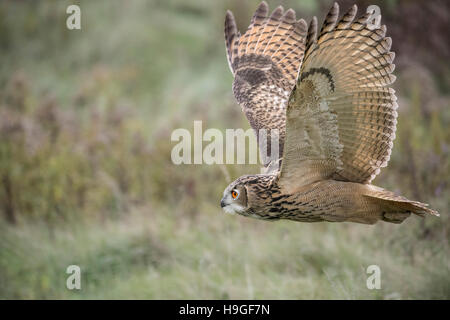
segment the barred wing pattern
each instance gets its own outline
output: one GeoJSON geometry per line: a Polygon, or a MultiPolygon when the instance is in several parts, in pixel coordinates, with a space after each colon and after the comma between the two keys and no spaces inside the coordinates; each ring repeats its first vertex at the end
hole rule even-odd
{"type": "Polygon", "coordinates": [[[241,36],[238,31],[232,13],[228,10],[225,21],[225,40],[229,65],[235,79],[233,83],[233,91],[236,98],[255,132],[258,139],[261,158],[266,167],[272,159],[266,156],[271,154],[271,139],[278,138],[279,144],[279,156],[283,153],[285,130],[286,104],[292,89],[295,84],[302,59],[304,54],[307,26],[304,20],[296,20],[295,12],[291,9],[285,11],[281,6],[276,8],[269,16],[267,3],[262,2],[257,9],[246,32],[241,36]],[[263,128],[267,133],[267,139],[260,141],[259,134],[263,128]],[[273,137],[275,133],[274,129],[278,130],[280,136],[273,137]]]}
{"type": "Polygon", "coordinates": [[[287,110],[287,133],[282,166],[280,174],[280,184],[290,188],[327,178],[362,183],[370,183],[379,172],[381,167],[385,167],[389,160],[395,136],[397,113],[397,104],[393,89],[389,87],[396,79],[392,74],[394,53],[390,52],[391,38],[385,36],[386,26],[373,28],[367,23],[371,14],[366,14],[355,20],[358,7],[354,6],[338,21],[339,6],[335,3],[327,16],[317,39],[317,23],[315,17],[309,26],[306,44],[306,52],[297,83],[289,99],[287,110]]]}

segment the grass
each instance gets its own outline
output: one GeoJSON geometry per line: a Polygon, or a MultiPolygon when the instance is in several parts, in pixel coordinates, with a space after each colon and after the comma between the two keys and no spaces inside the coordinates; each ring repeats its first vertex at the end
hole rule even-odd
{"type": "MultiPolygon", "coordinates": [[[[193,129],[193,120],[203,120],[203,128],[248,128],[248,124],[235,103],[231,90],[232,77],[228,69],[222,37],[222,21],[226,8],[234,10],[242,31],[258,1],[227,1],[223,2],[191,1],[80,1],[82,12],[82,31],[65,30],[65,9],[69,2],[4,1],[0,5],[0,54],[0,74],[0,299],[12,299],[378,299],[450,299],[449,207],[450,203],[450,131],[449,96],[445,86],[429,69],[404,66],[396,70],[400,110],[397,137],[390,162],[374,183],[430,205],[441,213],[441,217],[409,218],[401,226],[382,223],[372,226],[342,223],[304,224],[284,221],[271,223],[223,214],[218,204],[229,179],[260,170],[255,166],[231,165],[174,166],[170,161],[172,129],[179,128],[193,129]],[[68,290],[66,268],[73,263],[81,267],[81,290],[68,290]],[[381,290],[370,290],[366,288],[367,267],[374,264],[381,268],[381,290]]],[[[293,7],[305,17],[317,13],[319,6],[315,1],[289,1],[285,6],[293,7]]]]}
{"type": "MultiPolygon", "coordinates": [[[[43,225],[24,225],[19,228],[3,228],[0,249],[0,281],[3,297],[32,299],[39,298],[74,299],[86,298],[107,299],[182,299],[186,298],[203,299],[385,299],[393,298],[414,299],[448,298],[450,285],[449,276],[448,243],[436,240],[440,238],[440,234],[420,239],[419,219],[409,219],[401,227],[384,224],[373,226],[342,224],[299,224],[286,222],[270,223],[222,214],[212,207],[200,217],[192,220],[176,217],[174,213],[143,209],[131,212],[119,221],[109,221],[102,224],[81,225],[77,223],[53,229],[43,225]],[[82,289],[72,291],[65,288],[66,268],[72,264],[80,265],[82,289]],[[379,265],[382,273],[381,290],[368,290],[366,286],[366,268],[373,264],[379,265]]],[[[426,224],[443,223],[429,219],[426,224]]]]}

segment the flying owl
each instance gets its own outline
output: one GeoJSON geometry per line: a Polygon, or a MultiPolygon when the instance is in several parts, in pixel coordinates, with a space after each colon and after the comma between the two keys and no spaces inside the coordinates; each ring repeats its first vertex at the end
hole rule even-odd
{"type": "Polygon", "coordinates": [[[370,183],[389,160],[395,137],[397,118],[397,106],[395,92],[390,86],[395,80],[391,38],[386,37],[386,26],[370,24],[370,12],[356,18],[357,6],[353,6],[339,20],[339,6],[334,3],[319,32],[315,16],[308,27],[304,19],[296,20],[295,10],[285,10],[280,6],[269,15],[267,3],[262,2],[257,9],[246,32],[242,35],[238,32],[233,15],[229,10],[225,20],[225,39],[228,62],[234,76],[233,93],[258,137],[262,129],[269,135],[264,141],[258,140],[261,157],[266,168],[265,173],[240,177],[225,189],[220,206],[227,212],[265,220],[287,219],[304,222],[350,222],[373,224],[380,220],[393,223],[401,223],[412,213],[422,216],[428,214],[439,215],[425,204],[411,200],[370,183]],[[279,149],[279,158],[270,159],[266,156],[274,146],[279,149]],[[275,135],[279,144],[271,145],[275,135]]]}

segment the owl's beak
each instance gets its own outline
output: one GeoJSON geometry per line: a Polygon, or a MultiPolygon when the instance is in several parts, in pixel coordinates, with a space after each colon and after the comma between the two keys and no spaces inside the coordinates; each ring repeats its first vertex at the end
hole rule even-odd
{"type": "Polygon", "coordinates": [[[230,203],[230,199],[225,196],[221,199],[220,203],[221,207],[226,213],[231,214],[235,214],[238,210],[239,212],[239,205],[234,203],[230,203]]]}

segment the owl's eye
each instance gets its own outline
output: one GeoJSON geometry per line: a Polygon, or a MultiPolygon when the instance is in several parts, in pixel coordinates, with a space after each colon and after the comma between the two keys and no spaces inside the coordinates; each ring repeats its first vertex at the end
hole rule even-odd
{"type": "Polygon", "coordinates": [[[231,195],[234,200],[238,199],[239,195],[239,191],[235,189],[233,191],[232,189],[231,195]]]}

